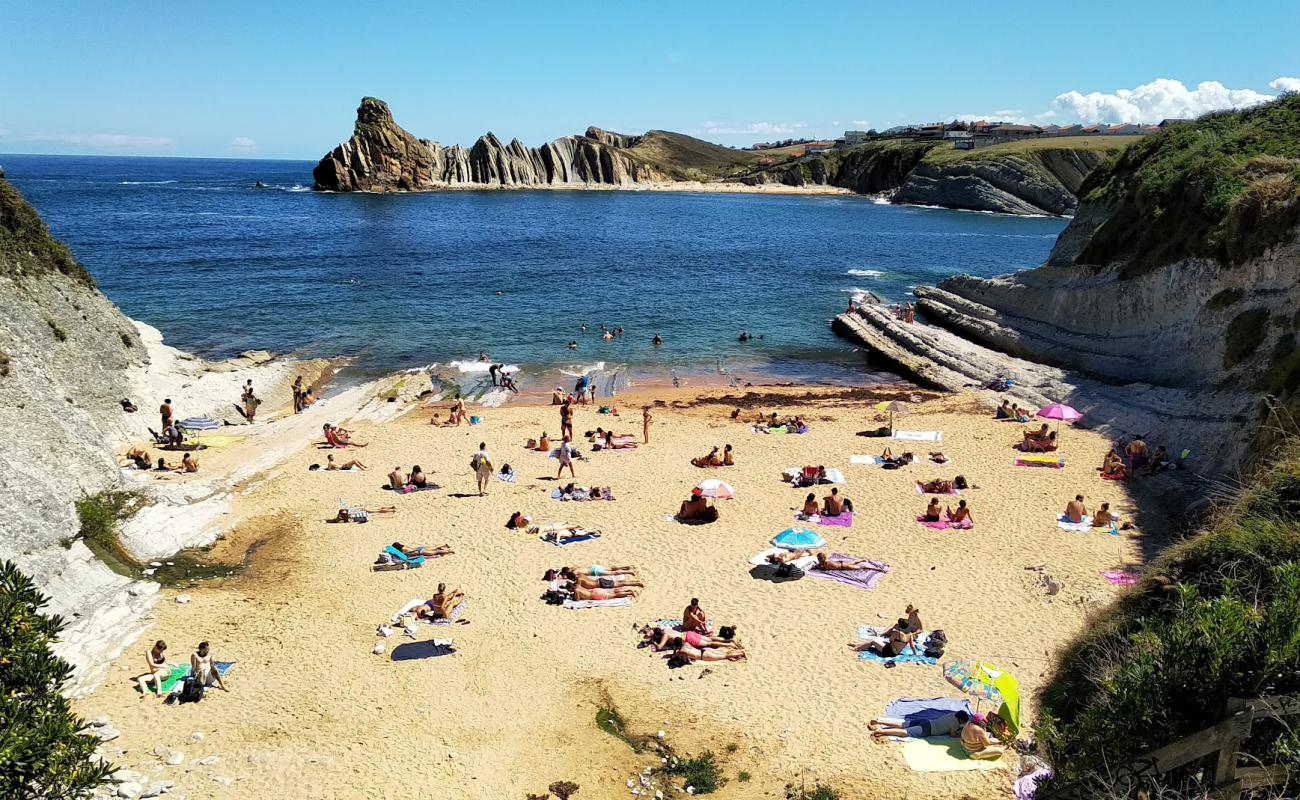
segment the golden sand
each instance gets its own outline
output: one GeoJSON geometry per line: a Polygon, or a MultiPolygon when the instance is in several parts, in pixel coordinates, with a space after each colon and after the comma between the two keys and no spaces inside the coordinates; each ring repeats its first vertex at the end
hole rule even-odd
{"type": "MultiPolygon", "coordinates": [[[[947,631],[950,657],[983,658],[1016,674],[1027,698],[1041,685],[1053,652],[1079,630],[1089,610],[1115,594],[1098,572],[1139,558],[1135,537],[1059,531],[1054,518],[1077,492],[1128,514],[1124,487],[1100,480],[1096,468],[1110,444],[1088,431],[1062,431],[1064,470],[1013,467],[1020,426],[995,421],[968,397],[930,398],[896,421],[899,429],[944,431],[942,444],[892,442],[895,451],[941,449],[953,459],[945,468],[922,463],[896,472],[849,463],[850,454],[878,454],[886,442],[854,435],[880,424],[861,390],[773,390],[765,410],[804,414],[812,426],[807,435],[762,435],[730,420],[728,402],[692,402],[693,392],[664,390],[669,406],[655,408],[650,444],[628,452],[590,453],[577,464],[578,483],[613,487],[616,502],[562,503],[548,498],[559,462],[521,447],[526,438],[558,433],[558,411],[548,406],[478,410],[481,426],[431,427],[427,410],[355,431],[367,448],[335,451],[336,459],[361,458],[369,472],[309,472],[327,453],[307,444],[241,500],[248,521],[213,555],[233,558],[257,541],[246,572],[221,584],[165,591],[150,638],[164,638],[178,661],[205,638],[219,660],[234,660],[229,694],[213,690],[201,704],[172,708],[139,696],[128,678],[142,671],[146,641],[120,658],[105,685],[80,705],[86,715],[108,714],[122,731],[123,763],[173,781],[190,797],[520,798],[565,778],[582,786],[578,799],[628,797],[627,777],[658,758],[638,754],[594,726],[597,706],[611,701],[640,733],[663,731],[677,751],[717,753],[730,780],[716,798],[779,797],[788,781],[826,782],[848,797],[1008,797],[1016,763],[995,772],[912,773],[895,745],[872,743],[865,723],[895,697],[959,696],[936,667],[861,663],[848,648],[859,625],[888,625],[912,602],[928,627],[947,631]],[[894,569],[872,592],[811,578],[779,585],[751,578],[746,561],[787,526],[806,492],[781,482],[781,469],[809,464],[840,468],[858,512],[852,528],[819,527],[831,549],[886,562],[894,569]],[[634,623],[679,616],[689,598],[698,597],[714,625],[736,624],[750,659],[670,670],[661,658],[637,646],[634,623]],[[468,594],[467,626],[421,627],[419,639],[455,638],[456,654],[397,663],[388,656],[408,640],[399,633],[375,656],[375,628],[410,598],[430,598],[438,581],[468,594]],[[572,611],[543,604],[541,575],[549,566],[636,564],[647,587],[631,608],[572,611]],[[961,474],[979,487],[965,493],[978,524],[970,531],[928,531],[913,521],[924,505],[914,481],[961,474]],[[706,477],[722,477],[737,489],[714,525],[691,527],[665,522],[694,484],[706,477]],[[603,530],[603,539],[560,549],[503,525],[516,509],[539,521],[567,521],[603,530]],[[406,572],[372,572],[369,567],[385,543],[452,545],[456,553],[406,572]],[[475,489],[468,462],[480,441],[519,473],[517,484],[490,483],[488,497],[457,497],[475,489]],[[443,490],[400,496],[380,490],[388,470],[418,463],[443,490]],[[360,525],[325,524],[340,505],[397,506],[397,514],[360,525]],[[737,467],[697,470],[688,460],[726,442],[735,445],[737,467]],[[160,743],[185,752],[186,765],[166,768],[151,752],[160,743]],[[1064,588],[1052,598],[1026,566],[1041,564],[1064,588]]],[[[574,424],[579,433],[600,426],[641,436],[640,406],[627,396],[616,418],[579,406],[574,424]]]]}

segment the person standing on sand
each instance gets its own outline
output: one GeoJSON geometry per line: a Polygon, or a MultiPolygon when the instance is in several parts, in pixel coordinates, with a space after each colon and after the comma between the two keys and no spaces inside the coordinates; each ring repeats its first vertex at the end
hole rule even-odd
{"type": "Polygon", "coordinates": [[[912,303],[908,303],[904,310],[904,321],[908,324],[914,324],[914,306],[912,303]]]}
{"type": "Polygon", "coordinates": [[[459,425],[463,422],[468,422],[468,417],[466,411],[465,403],[463,397],[458,396],[454,402],[452,407],[453,421],[455,425],[459,425]]]}
{"type": "Polygon", "coordinates": [[[294,414],[302,413],[303,408],[303,379],[301,375],[297,375],[292,387],[293,403],[294,414]]]}
{"type": "Polygon", "coordinates": [[[244,412],[247,421],[251,423],[254,421],[257,407],[260,403],[254,392],[251,379],[246,383],[242,397],[244,412]]]}
{"type": "Polygon", "coordinates": [[[567,396],[564,401],[560,406],[561,434],[562,441],[571,441],[573,437],[573,413],[571,401],[567,396]]]}
{"type": "Polygon", "coordinates": [[[171,407],[171,401],[169,397],[163,401],[159,409],[161,421],[161,428],[165,431],[171,424],[173,417],[173,411],[171,407]]]}
{"type": "Polygon", "coordinates": [[[647,445],[649,442],[649,431],[653,419],[650,406],[648,405],[643,406],[643,440],[647,445]]]}
{"type": "Polygon", "coordinates": [[[492,463],[484,442],[480,442],[479,450],[471,460],[471,467],[476,475],[477,487],[479,496],[484,496],[486,492],[486,487],[491,477],[493,470],[492,463]]]}
{"type": "Polygon", "coordinates": [[[572,461],[572,448],[568,441],[565,440],[560,443],[558,450],[559,468],[557,472],[557,480],[562,476],[563,470],[567,467],[570,471],[571,477],[577,478],[572,461]]]}

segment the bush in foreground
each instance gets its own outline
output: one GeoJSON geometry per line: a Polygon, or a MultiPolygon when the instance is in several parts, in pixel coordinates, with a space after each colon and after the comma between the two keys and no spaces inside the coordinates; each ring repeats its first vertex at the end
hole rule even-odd
{"type": "Polygon", "coordinates": [[[51,647],[63,626],[62,618],[41,613],[48,600],[12,562],[0,562],[0,797],[18,800],[41,800],[85,797],[109,775],[112,766],[92,762],[90,758],[98,742],[94,737],[77,733],[84,725],[60,690],[71,674],[71,665],[52,654],[51,647]]]}

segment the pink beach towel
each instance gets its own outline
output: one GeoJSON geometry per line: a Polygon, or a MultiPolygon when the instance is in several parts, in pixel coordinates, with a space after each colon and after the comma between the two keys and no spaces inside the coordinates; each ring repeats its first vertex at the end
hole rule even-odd
{"type": "Polygon", "coordinates": [[[1118,570],[1102,571],[1101,576],[1113,585],[1126,587],[1135,585],[1138,581],[1138,576],[1129,572],[1118,570]]]}
{"type": "Polygon", "coordinates": [[[852,527],[853,516],[852,512],[845,511],[836,516],[829,516],[815,515],[807,516],[799,513],[794,516],[797,521],[805,521],[824,526],[843,527],[852,527]]]}
{"type": "MultiPolygon", "coordinates": [[[[870,590],[891,570],[890,566],[882,562],[871,561],[872,567],[853,570],[838,570],[824,571],[813,568],[805,572],[808,577],[828,580],[863,589],[870,590]]],[[[829,557],[831,561],[851,559],[855,557],[839,553],[830,553],[829,557]]]]}
{"type": "Polygon", "coordinates": [[[973,529],[973,523],[967,520],[957,524],[952,523],[946,520],[932,521],[927,521],[924,515],[916,517],[916,521],[928,529],[941,530],[955,529],[966,530],[973,529]]]}

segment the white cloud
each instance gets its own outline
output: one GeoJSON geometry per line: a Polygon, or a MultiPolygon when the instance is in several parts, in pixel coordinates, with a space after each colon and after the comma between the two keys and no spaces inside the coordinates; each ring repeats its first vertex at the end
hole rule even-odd
{"type": "Polygon", "coordinates": [[[852,120],[852,124],[861,128],[870,128],[870,120],[852,120]]]}
{"type": "Polygon", "coordinates": [[[256,148],[256,142],[251,138],[243,136],[240,136],[233,139],[230,143],[230,147],[235,149],[248,150],[256,148]]]}
{"type": "Polygon", "coordinates": [[[1053,103],[1063,117],[1086,123],[1098,122],[1119,123],[1151,123],[1166,118],[1194,118],[1211,111],[1245,108],[1271,100],[1273,96],[1250,89],[1230,89],[1217,81],[1205,81],[1190,89],[1178,80],[1160,78],[1132,89],[1119,89],[1112,93],[1092,92],[1087,94],[1071,91],[1058,95],[1053,103]]]}
{"type": "Polygon", "coordinates": [[[171,147],[175,145],[175,141],[169,138],[161,137],[103,133],[93,134],[35,134],[20,138],[24,141],[70,145],[79,147],[113,149],[126,148],[152,148],[171,147]]]}
{"type": "Polygon", "coordinates": [[[716,135],[789,135],[809,127],[806,122],[756,122],[745,124],[737,124],[725,122],[707,121],[702,124],[705,133],[716,135]]]}
{"type": "Polygon", "coordinates": [[[1276,78],[1268,84],[1270,88],[1278,91],[1287,92],[1300,92],[1300,78],[1294,77],[1284,77],[1276,78]]]}

